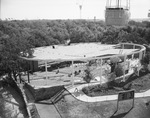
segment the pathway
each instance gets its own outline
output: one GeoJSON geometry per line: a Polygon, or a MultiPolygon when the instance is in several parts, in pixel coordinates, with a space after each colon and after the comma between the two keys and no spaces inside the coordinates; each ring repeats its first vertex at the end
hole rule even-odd
{"type": "Polygon", "coordinates": [[[46,100],[36,103],[35,104],[36,107],[39,114],[41,118],[61,118],[61,115],[60,117],[59,113],[53,104],[48,100],[46,100]]]}

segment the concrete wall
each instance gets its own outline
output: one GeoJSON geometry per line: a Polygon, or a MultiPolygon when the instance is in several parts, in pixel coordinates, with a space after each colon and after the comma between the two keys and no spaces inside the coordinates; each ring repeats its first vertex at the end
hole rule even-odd
{"type": "Polygon", "coordinates": [[[26,83],[25,84],[26,88],[31,92],[35,100],[35,102],[43,100],[49,99],[55,95],[63,89],[64,89],[64,86],[56,86],[50,87],[36,88],[32,87],[30,84],[26,83]]]}

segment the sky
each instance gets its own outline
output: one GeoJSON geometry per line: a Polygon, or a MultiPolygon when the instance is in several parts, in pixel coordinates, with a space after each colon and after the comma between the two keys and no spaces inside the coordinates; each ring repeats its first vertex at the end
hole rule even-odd
{"type": "MultiPolygon", "coordinates": [[[[0,15],[1,19],[5,19],[8,18],[20,20],[26,19],[30,20],[31,19],[80,19],[80,14],[79,5],[82,5],[81,18],[84,19],[94,19],[94,17],[97,19],[104,19],[105,14],[106,0],[0,0],[1,2],[1,10],[0,15]]],[[[148,12],[148,11],[150,8],[150,0],[130,0],[130,7],[131,19],[138,18],[147,18],[148,12]]],[[[116,0],[112,0],[112,2],[113,4],[113,1],[117,1],[116,0]]],[[[126,0],[121,0],[124,1],[126,0]]]]}

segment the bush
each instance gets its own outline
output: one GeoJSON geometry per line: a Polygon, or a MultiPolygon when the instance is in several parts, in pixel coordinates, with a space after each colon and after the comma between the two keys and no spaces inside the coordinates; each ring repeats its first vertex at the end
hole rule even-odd
{"type": "Polygon", "coordinates": [[[116,65],[114,72],[117,78],[118,77],[119,77],[123,75],[124,71],[124,66],[121,64],[117,64],[119,65],[116,65]]]}
{"type": "Polygon", "coordinates": [[[116,77],[115,72],[114,74],[113,72],[109,74],[108,79],[110,81],[114,81],[116,77]]]}
{"type": "Polygon", "coordinates": [[[82,78],[88,83],[90,83],[91,79],[93,79],[93,75],[91,74],[90,69],[88,66],[87,69],[85,71],[85,76],[82,78]]]}
{"type": "Polygon", "coordinates": [[[143,66],[143,70],[147,72],[150,72],[150,54],[148,53],[145,55],[146,56],[142,58],[141,63],[143,66]]]}
{"type": "Polygon", "coordinates": [[[115,64],[119,62],[120,60],[120,58],[118,57],[111,57],[110,59],[111,63],[114,63],[115,64]]]}
{"type": "Polygon", "coordinates": [[[145,57],[142,58],[141,63],[144,64],[149,64],[150,60],[150,54],[146,54],[145,57]]]}

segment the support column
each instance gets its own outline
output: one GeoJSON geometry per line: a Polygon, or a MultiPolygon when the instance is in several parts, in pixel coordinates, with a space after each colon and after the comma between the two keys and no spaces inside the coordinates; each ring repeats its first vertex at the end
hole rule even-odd
{"type": "Polygon", "coordinates": [[[132,61],[134,57],[134,54],[132,54],[132,61]]]}
{"type": "MultiPolygon", "coordinates": [[[[124,55],[124,66],[125,68],[126,61],[126,59],[127,55],[124,55]]],[[[125,83],[125,69],[123,71],[123,80],[125,83]]]]}
{"type": "Polygon", "coordinates": [[[135,49],[135,45],[133,45],[133,49],[135,49]]]}
{"type": "Polygon", "coordinates": [[[139,77],[139,73],[141,66],[140,59],[141,61],[143,52],[141,51],[139,54],[139,58],[138,67],[137,72],[138,70],[138,75],[139,77]]]}
{"type": "Polygon", "coordinates": [[[145,58],[146,51],[145,49],[144,52],[144,56],[145,58]]]}
{"type": "Polygon", "coordinates": [[[30,68],[29,65],[30,67],[29,62],[27,62],[27,67],[28,65],[27,69],[27,73],[28,83],[30,83],[30,77],[29,73],[30,69],[29,71],[30,68]]]}
{"type": "Polygon", "coordinates": [[[47,61],[45,61],[45,69],[46,75],[46,79],[48,79],[47,68],[47,61]]]}
{"type": "Polygon", "coordinates": [[[27,71],[28,83],[30,83],[30,81],[29,70],[27,71]]]}
{"type": "MultiPolygon", "coordinates": [[[[133,49],[135,49],[135,45],[133,43],[133,49]]],[[[134,54],[132,54],[132,59],[133,61],[134,54]]]]}
{"type": "Polygon", "coordinates": [[[100,84],[102,84],[102,59],[100,59],[100,68],[101,66],[100,71],[100,84]]]}
{"type": "Polygon", "coordinates": [[[121,45],[123,45],[122,48],[123,50],[124,48],[124,44],[121,45]]]}
{"type": "Polygon", "coordinates": [[[139,60],[141,60],[143,55],[142,54],[142,50],[139,54],[139,60]]]}
{"type": "Polygon", "coordinates": [[[74,86],[74,65],[73,67],[74,61],[72,59],[72,86],[74,86]]]}

